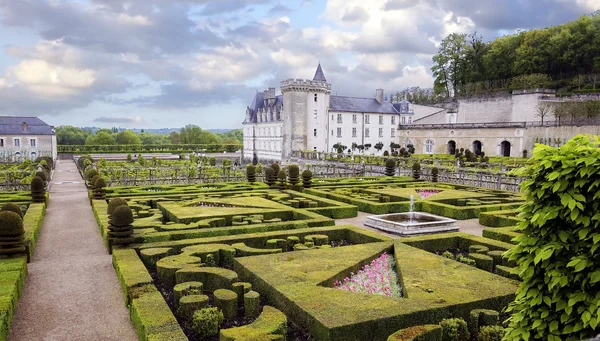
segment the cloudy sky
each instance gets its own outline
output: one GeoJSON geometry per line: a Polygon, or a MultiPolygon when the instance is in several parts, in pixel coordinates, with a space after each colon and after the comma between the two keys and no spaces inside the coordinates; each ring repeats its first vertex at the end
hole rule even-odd
{"type": "Polygon", "coordinates": [[[334,94],[370,97],[380,86],[388,93],[410,86],[432,87],[432,79],[429,68],[438,43],[449,33],[479,31],[486,40],[521,29],[544,27],[563,23],[600,9],[599,0],[286,0],[0,0],[0,115],[39,116],[49,124],[60,125],[141,128],[180,127],[190,123],[206,128],[239,128],[254,93],[288,78],[312,78],[319,60],[334,94]]]}

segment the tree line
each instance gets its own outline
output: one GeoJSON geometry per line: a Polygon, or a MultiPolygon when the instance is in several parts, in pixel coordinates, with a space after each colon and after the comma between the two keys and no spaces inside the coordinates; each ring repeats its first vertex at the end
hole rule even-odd
{"type": "Polygon", "coordinates": [[[575,90],[580,91],[586,88],[595,89],[600,83],[600,15],[594,13],[565,24],[547,28],[525,31],[512,35],[500,37],[490,42],[484,42],[481,35],[476,32],[469,34],[452,33],[441,42],[437,55],[433,56],[434,93],[446,97],[456,97],[488,92],[511,90],[535,87],[542,87],[566,91],[575,90]]]}
{"type": "Polygon", "coordinates": [[[131,130],[118,131],[115,129],[102,128],[94,133],[89,129],[84,129],[71,126],[60,126],[55,129],[57,138],[58,145],[148,145],[189,144],[224,145],[238,144],[242,144],[243,134],[241,129],[236,129],[223,133],[216,134],[195,125],[187,125],[178,132],[171,132],[169,135],[144,132],[137,133],[131,130]]]}

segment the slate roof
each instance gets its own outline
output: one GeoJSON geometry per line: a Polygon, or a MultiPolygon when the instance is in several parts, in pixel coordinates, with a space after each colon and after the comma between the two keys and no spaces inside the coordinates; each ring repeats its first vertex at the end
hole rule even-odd
{"type": "MultiPolygon", "coordinates": [[[[249,106],[250,110],[250,121],[245,123],[257,123],[257,114],[261,109],[264,110],[264,92],[257,92],[255,96],[251,105],[249,106]]],[[[272,106],[275,112],[280,111],[283,103],[283,95],[278,95],[275,97],[275,101],[272,106]]]]}
{"type": "Polygon", "coordinates": [[[409,114],[414,114],[414,112],[409,112],[410,104],[411,103],[405,100],[403,100],[401,101],[393,104],[394,108],[400,113],[409,114]]]}
{"type": "Polygon", "coordinates": [[[36,117],[1,116],[0,117],[0,135],[55,135],[53,127],[47,124],[38,118],[36,117]],[[23,125],[24,121],[27,125],[27,129],[24,132],[23,125]]]}
{"type": "Polygon", "coordinates": [[[385,101],[380,105],[375,98],[360,98],[354,97],[334,96],[330,96],[330,111],[345,112],[371,113],[392,114],[397,114],[399,113],[391,102],[385,101]]]}
{"type": "Polygon", "coordinates": [[[319,62],[317,69],[313,78],[314,81],[321,81],[326,82],[326,79],[322,70],[320,63],[319,62]]]}

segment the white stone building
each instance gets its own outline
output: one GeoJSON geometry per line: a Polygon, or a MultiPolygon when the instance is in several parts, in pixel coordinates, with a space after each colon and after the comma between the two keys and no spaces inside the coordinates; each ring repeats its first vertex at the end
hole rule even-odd
{"type": "Polygon", "coordinates": [[[21,161],[26,158],[33,160],[40,156],[51,156],[55,161],[57,157],[57,142],[54,128],[36,117],[24,117],[0,116],[0,162],[10,162],[21,161]]]}
{"type": "MultiPolygon", "coordinates": [[[[371,146],[363,152],[367,154],[381,154],[385,150],[390,150],[390,143],[398,143],[398,125],[410,125],[416,116],[426,116],[439,113],[446,113],[446,109],[420,106],[416,113],[413,105],[405,101],[393,104],[385,100],[383,89],[377,89],[374,98],[362,98],[331,95],[331,85],[327,81],[319,64],[312,80],[289,79],[280,83],[282,95],[275,95],[275,87],[256,94],[251,105],[246,110],[246,116],[243,126],[244,135],[243,144],[244,159],[249,160],[280,160],[289,158],[293,151],[309,150],[323,152],[336,152],[335,146],[339,144],[351,149],[353,145],[371,146]],[[381,142],[384,147],[379,151],[375,150],[375,145],[381,142]]],[[[353,153],[360,153],[357,148],[353,153]]]]}

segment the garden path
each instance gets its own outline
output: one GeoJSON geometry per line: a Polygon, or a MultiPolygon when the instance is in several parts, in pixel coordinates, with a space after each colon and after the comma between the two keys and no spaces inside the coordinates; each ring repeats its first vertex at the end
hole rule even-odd
{"type": "MultiPolygon", "coordinates": [[[[344,219],[336,219],[335,222],[336,225],[342,225],[347,224],[354,225],[361,228],[376,232],[382,234],[391,238],[401,238],[400,236],[387,233],[370,227],[363,224],[365,223],[366,217],[373,215],[373,214],[362,212],[359,211],[357,217],[350,218],[344,219]]],[[[473,219],[463,220],[458,220],[457,224],[460,228],[459,232],[462,232],[479,236],[482,236],[482,230],[487,227],[480,224],[478,218],[473,219]]]]}
{"type": "Polygon", "coordinates": [[[137,335],[130,321],[120,285],[112,265],[112,260],[104,245],[87,196],[87,190],[72,160],[58,160],[50,190],[50,198],[43,224],[33,257],[28,266],[28,273],[22,295],[15,313],[9,337],[10,341],[51,340],[138,340],[137,335]]]}

